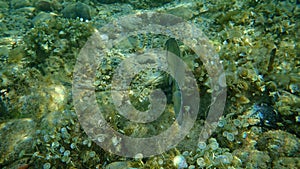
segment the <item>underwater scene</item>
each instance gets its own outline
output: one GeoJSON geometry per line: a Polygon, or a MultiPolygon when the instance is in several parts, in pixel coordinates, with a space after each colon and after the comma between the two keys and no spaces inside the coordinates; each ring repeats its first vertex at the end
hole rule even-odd
{"type": "Polygon", "coordinates": [[[296,169],[300,168],[300,0],[0,0],[0,169],[163,169],[296,169]]]}

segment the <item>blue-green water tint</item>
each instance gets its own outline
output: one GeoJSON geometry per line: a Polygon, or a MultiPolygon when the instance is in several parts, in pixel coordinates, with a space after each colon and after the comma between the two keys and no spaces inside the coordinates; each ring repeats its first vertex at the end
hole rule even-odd
{"type": "MultiPolygon", "coordinates": [[[[30,164],[31,168],[71,167],[84,168],[106,168],[110,167],[143,168],[174,168],[173,158],[183,152],[190,152],[184,157],[189,168],[285,168],[299,168],[299,147],[300,128],[299,105],[300,91],[299,64],[300,10],[299,1],[285,0],[278,1],[272,0],[266,1],[200,0],[183,1],[161,0],[89,0],[77,2],[73,1],[19,0],[0,0],[0,9],[0,127],[0,168],[18,168],[20,164],[30,164]],[[103,151],[82,132],[76,116],[67,115],[66,111],[73,111],[70,88],[73,68],[78,52],[95,27],[101,26],[118,17],[144,10],[171,13],[187,18],[187,21],[195,24],[205,33],[216,48],[226,70],[226,78],[228,89],[227,107],[221,120],[212,135],[218,141],[219,145],[202,142],[197,151],[197,142],[189,141],[198,137],[199,131],[192,131],[182,145],[178,145],[174,151],[166,152],[163,157],[159,156],[141,160],[123,159],[103,151]],[[64,100],[56,110],[59,96],[51,86],[66,88],[64,100]],[[249,98],[249,103],[240,103],[239,98],[249,98]],[[231,132],[232,126],[236,126],[236,130],[231,132]],[[231,112],[234,116],[226,118],[231,112]],[[268,105],[261,105],[262,100],[268,105]],[[257,146],[249,145],[258,142],[257,146]],[[228,152],[233,156],[232,161],[228,152]],[[79,140],[72,140],[76,136],[79,140]],[[79,5],[83,10],[78,10],[79,5]],[[249,116],[249,111],[254,114],[249,116]],[[277,125],[281,122],[282,126],[277,125]]],[[[174,79],[170,78],[166,84],[170,86],[170,99],[177,117],[180,123],[181,95],[174,79]]],[[[101,66],[107,70],[100,75],[110,76],[114,73],[109,69],[120,62],[114,60],[119,53],[123,55],[129,54],[121,50],[115,49],[101,66]]],[[[175,39],[171,39],[166,42],[167,50],[180,58],[182,53],[192,56],[194,52],[179,47],[175,39]]],[[[201,90],[207,81],[202,71],[196,73],[201,90]]],[[[141,131],[133,126],[127,126],[121,133],[141,131]]],[[[117,117],[113,120],[118,128],[122,123],[117,117]]],[[[196,126],[201,124],[202,120],[197,120],[196,126]]],[[[100,82],[110,83],[102,78],[100,82]]]]}

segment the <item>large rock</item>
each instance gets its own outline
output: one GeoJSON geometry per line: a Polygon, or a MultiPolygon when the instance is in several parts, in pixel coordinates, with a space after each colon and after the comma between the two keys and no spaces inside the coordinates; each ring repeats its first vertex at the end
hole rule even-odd
{"type": "Polygon", "coordinates": [[[274,131],[270,131],[263,133],[261,137],[258,139],[257,146],[258,149],[264,151],[268,151],[269,153],[272,158],[285,157],[294,157],[298,156],[299,158],[300,150],[300,140],[294,135],[284,131],[278,130],[274,131]]]}
{"type": "Polygon", "coordinates": [[[79,2],[75,2],[77,3],[73,3],[66,6],[62,11],[63,16],[67,18],[71,18],[76,19],[78,16],[78,18],[82,18],[86,20],[90,20],[91,19],[91,15],[92,11],[90,6],[86,4],[79,2]]]}
{"type": "Polygon", "coordinates": [[[33,120],[28,118],[23,118],[25,119],[14,119],[0,124],[0,138],[1,142],[0,147],[0,166],[4,166],[10,164],[23,158],[24,154],[33,154],[33,149],[32,145],[34,138],[36,128],[36,124],[33,120]]]}

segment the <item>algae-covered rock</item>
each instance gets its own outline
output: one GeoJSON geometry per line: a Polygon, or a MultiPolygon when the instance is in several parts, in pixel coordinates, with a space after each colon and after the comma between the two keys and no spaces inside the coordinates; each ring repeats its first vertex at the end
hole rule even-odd
{"type": "Polygon", "coordinates": [[[83,132],[77,119],[74,111],[68,110],[61,111],[51,112],[46,115],[40,120],[39,127],[36,131],[36,139],[32,142],[36,147],[35,151],[32,157],[32,165],[35,168],[49,168],[52,166],[56,168],[62,166],[62,168],[72,168],[74,165],[77,168],[97,168],[94,167],[104,160],[105,156],[100,147],[94,144],[83,132]]]}
{"type": "Polygon", "coordinates": [[[32,20],[32,21],[34,25],[38,25],[38,23],[46,22],[52,19],[53,17],[54,16],[49,13],[45,12],[41,12],[37,14],[32,20]]]}
{"type": "Polygon", "coordinates": [[[292,169],[300,168],[300,157],[295,158],[289,157],[280,157],[280,158],[274,161],[273,164],[273,168],[284,169],[290,169],[294,168],[292,169]]]}
{"type": "Polygon", "coordinates": [[[90,6],[86,4],[79,2],[76,3],[67,5],[62,11],[63,16],[67,18],[77,19],[75,18],[79,17],[77,18],[83,18],[85,20],[90,20],[91,18],[91,13],[92,11],[90,6]]]}
{"type": "Polygon", "coordinates": [[[11,3],[11,7],[15,9],[18,9],[24,7],[30,6],[30,2],[27,0],[12,0],[11,3]]]}
{"type": "Polygon", "coordinates": [[[269,153],[272,158],[283,157],[285,156],[290,157],[299,157],[300,149],[300,140],[294,135],[284,131],[278,130],[274,131],[269,131],[262,134],[257,143],[257,148],[260,150],[269,152],[269,153]]]}
{"type": "Polygon", "coordinates": [[[0,138],[1,142],[0,147],[0,166],[6,165],[11,163],[23,157],[25,153],[31,153],[32,151],[32,147],[33,135],[35,131],[35,128],[36,124],[33,120],[28,118],[23,118],[25,119],[20,119],[12,120],[0,124],[0,138]]]}
{"type": "Polygon", "coordinates": [[[241,160],[242,164],[242,168],[252,168],[261,169],[270,168],[270,164],[269,163],[271,162],[271,158],[270,157],[266,152],[254,150],[237,149],[232,153],[234,154],[241,160]]]}
{"type": "Polygon", "coordinates": [[[39,0],[39,1],[35,3],[35,6],[37,10],[48,12],[59,9],[61,8],[61,4],[56,1],[44,0],[39,0]]]}
{"type": "Polygon", "coordinates": [[[24,49],[20,46],[15,48],[11,50],[10,50],[8,58],[8,62],[11,63],[16,63],[20,62],[23,57],[24,59],[25,53],[24,49]]]}
{"type": "Polygon", "coordinates": [[[39,1],[35,4],[35,5],[38,10],[45,11],[52,11],[53,9],[51,2],[46,0],[41,0],[39,1]]]}
{"type": "Polygon", "coordinates": [[[105,3],[103,4],[108,4],[117,3],[118,1],[118,3],[127,1],[125,0],[93,0],[96,2],[105,3]]]}
{"type": "Polygon", "coordinates": [[[196,11],[189,6],[188,6],[180,5],[182,6],[178,6],[174,8],[167,10],[167,13],[180,17],[187,20],[191,19],[194,15],[195,13],[196,15],[196,11]]]}
{"type": "Polygon", "coordinates": [[[113,162],[109,164],[104,168],[106,169],[129,169],[130,167],[129,162],[123,161],[119,161],[121,162],[113,162]]]}
{"type": "Polygon", "coordinates": [[[129,3],[136,8],[143,9],[151,8],[156,7],[158,7],[170,2],[172,2],[172,0],[128,0],[129,3]]]}
{"type": "MultiPolygon", "coordinates": [[[[61,58],[66,58],[70,57],[74,59],[74,52],[79,50],[84,44],[86,39],[92,34],[93,28],[90,23],[82,22],[79,20],[69,20],[64,18],[60,18],[50,17],[47,13],[42,13],[41,16],[34,19],[35,23],[35,27],[29,31],[24,39],[26,44],[27,48],[26,52],[30,55],[30,65],[35,67],[39,64],[44,63],[45,65],[45,60],[51,56],[55,55],[62,56],[61,58]],[[45,18],[45,22],[38,22],[39,19],[44,20],[45,18]]],[[[52,64],[47,66],[53,66],[52,64]]]]}

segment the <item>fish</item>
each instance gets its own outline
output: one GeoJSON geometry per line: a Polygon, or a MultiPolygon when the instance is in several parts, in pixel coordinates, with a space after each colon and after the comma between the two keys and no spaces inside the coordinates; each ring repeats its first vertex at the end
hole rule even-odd
{"type": "Polygon", "coordinates": [[[169,75],[168,78],[168,85],[171,86],[173,107],[174,109],[175,115],[179,116],[177,117],[177,121],[180,126],[182,124],[183,116],[181,112],[182,112],[182,102],[181,93],[180,89],[178,85],[179,82],[176,83],[173,79],[177,79],[182,80],[184,79],[184,70],[183,68],[179,68],[180,63],[179,65],[178,58],[182,57],[181,56],[181,52],[178,44],[175,38],[170,38],[166,41],[165,46],[167,61],[169,68],[169,69],[174,76],[174,78],[171,78],[173,77],[169,75]],[[173,56],[175,55],[178,57],[177,58],[173,56]]]}

